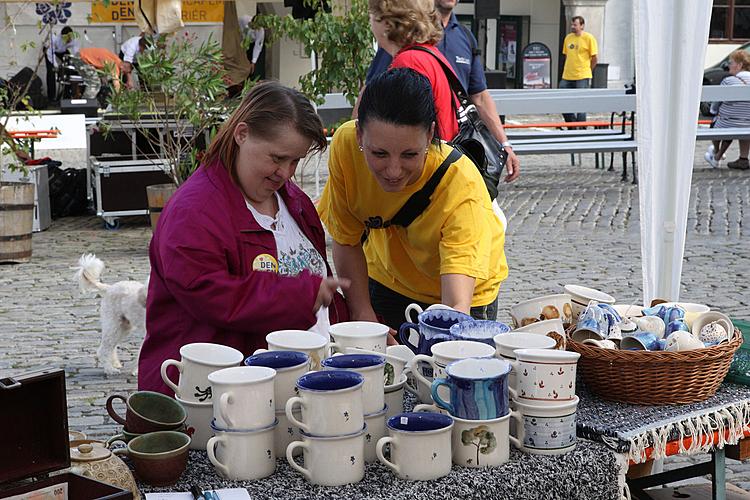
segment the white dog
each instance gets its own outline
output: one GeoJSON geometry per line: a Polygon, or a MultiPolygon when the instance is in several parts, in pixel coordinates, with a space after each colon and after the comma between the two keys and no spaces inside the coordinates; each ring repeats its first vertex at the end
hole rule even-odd
{"type": "MultiPolygon", "coordinates": [[[[96,291],[101,294],[100,317],[102,332],[101,343],[97,351],[97,358],[107,375],[118,374],[122,366],[117,353],[117,347],[133,331],[141,331],[145,336],[145,317],[148,279],[145,284],[135,281],[121,281],[111,285],[100,282],[100,276],[105,264],[93,254],[83,254],[79,260],[75,276],[79,284],[81,291],[96,291]]],[[[133,375],[137,375],[138,357],[136,357],[135,364],[132,371],[133,375]]]]}

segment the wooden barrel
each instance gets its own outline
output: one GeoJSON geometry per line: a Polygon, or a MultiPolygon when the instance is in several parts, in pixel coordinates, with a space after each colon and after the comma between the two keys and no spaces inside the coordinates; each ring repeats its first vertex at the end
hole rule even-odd
{"type": "Polygon", "coordinates": [[[30,183],[0,182],[0,263],[21,263],[30,261],[32,253],[32,236],[34,201],[34,185],[30,183]]]}
{"type": "Polygon", "coordinates": [[[159,184],[157,185],[151,185],[146,187],[152,229],[156,228],[159,217],[163,208],[168,200],[176,190],[177,187],[173,184],[159,184]]]}

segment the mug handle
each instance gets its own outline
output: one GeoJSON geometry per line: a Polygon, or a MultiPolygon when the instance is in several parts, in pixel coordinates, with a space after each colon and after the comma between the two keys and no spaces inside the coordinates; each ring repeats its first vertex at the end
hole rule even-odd
{"type": "Polygon", "coordinates": [[[335,355],[334,350],[336,354],[344,354],[346,349],[347,348],[342,348],[342,346],[338,343],[334,342],[330,342],[328,345],[328,350],[331,355],[335,355]]]}
{"type": "Polygon", "coordinates": [[[228,405],[233,404],[233,399],[230,392],[224,392],[221,396],[219,402],[219,411],[220,415],[226,424],[228,428],[233,428],[234,424],[229,416],[228,405]]]}
{"type": "Polygon", "coordinates": [[[162,364],[160,370],[162,379],[166,385],[172,389],[175,395],[179,396],[178,389],[177,385],[172,382],[167,375],[167,368],[170,366],[175,366],[181,374],[183,370],[183,366],[182,362],[172,359],[166,359],[162,364]]]}
{"type": "Polygon", "coordinates": [[[407,346],[416,354],[418,354],[418,347],[414,345],[409,342],[409,329],[414,329],[418,330],[419,326],[417,324],[409,322],[405,322],[399,327],[398,336],[401,343],[407,346]]]}
{"type": "Polygon", "coordinates": [[[110,446],[116,442],[121,442],[127,444],[127,442],[124,434],[120,433],[111,437],[106,441],[105,446],[106,448],[110,448],[110,446]]]}
{"type": "Polygon", "coordinates": [[[439,412],[439,407],[433,404],[419,404],[414,407],[413,411],[416,412],[431,412],[435,413],[439,412]]]}
{"type": "MultiPolygon", "coordinates": [[[[509,393],[512,399],[517,399],[518,397],[517,391],[509,385],[508,388],[509,393]]],[[[504,360],[508,361],[510,365],[511,363],[512,370],[515,371],[517,370],[518,362],[517,360],[507,359],[504,360]]],[[[516,381],[517,379],[517,374],[516,376],[516,381]]]]}
{"type": "Polygon", "coordinates": [[[301,397],[295,396],[287,400],[285,407],[285,412],[288,419],[293,425],[298,427],[303,430],[309,434],[310,433],[308,425],[300,421],[295,418],[293,413],[294,407],[298,404],[300,406],[304,406],[304,401],[301,397]]]}
{"type": "Polygon", "coordinates": [[[106,404],[106,408],[109,415],[114,421],[125,426],[127,421],[115,412],[112,404],[114,400],[120,400],[127,405],[127,401],[125,397],[121,395],[112,395],[107,399],[106,404]]]}
{"type": "Polygon", "coordinates": [[[225,476],[229,477],[229,471],[226,465],[222,464],[215,455],[215,445],[220,442],[227,444],[223,435],[215,435],[210,438],[207,442],[206,449],[210,462],[225,476]]]}
{"type": "Polygon", "coordinates": [[[429,387],[432,382],[427,379],[420,371],[418,368],[418,364],[421,360],[431,365],[435,371],[437,370],[433,357],[422,354],[417,354],[408,362],[406,366],[411,370],[412,374],[417,380],[417,381],[422,383],[429,387]]]}
{"type": "Polygon", "coordinates": [[[391,443],[391,451],[396,445],[396,440],[392,437],[386,436],[381,438],[377,441],[375,449],[378,460],[386,466],[393,470],[396,474],[400,474],[400,470],[399,466],[385,458],[383,453],[383,449],[386,444],[391,443]]]}
{"type": "Polygon", "coordinates": [[[447,379],[436,379],[432,382],[431,389],[431,393],[432,397],[436,404],[438,406],[448,411],[452,416],[454,413],[454,408],[452,404],[444,401],[438,394],[438,390],[437,389],[441,386],[446,386],[450,388],[450,384],[448,383],[447,379]]]}
{"type": "Polygon", "coordinates": [[[545,335],[557,342],[553,349],[560,350],[566,350],[566,337],[556,332],[550,332],[545,335]]]}
{"type": "Polygon", "coordinates": [[[309,481],[311,481],[311,472],[307,469],[303,467],[296,463],[293,456],[295,449],[302,448],[309,449],[309,445],[303,441],[294,441],[289,444],[286,449],[286,455],[287,461],[290,465],[290,466],[298,471],[309,481]]]}
{"type": "Polygon", "coordinates": [[[418,315],[424,312],[420,305],[415,303],[411,303],[406,307],[405,312],[405,316],[406,322],[412,322],[413,320],[411,316],[411,312],[416,311],[418,315]]]}
{"type": "Polygon", "coordinates": [[[523,447],[522,442],[524,438],[525,431],[523,423],[522,415],[517,411],[511,411],[510,414],[511,418],[515,420],[516,424],[515,429],[518,436],[514,436],[509,433],[509,441],[519,450],[523,451],[523,447]]]}

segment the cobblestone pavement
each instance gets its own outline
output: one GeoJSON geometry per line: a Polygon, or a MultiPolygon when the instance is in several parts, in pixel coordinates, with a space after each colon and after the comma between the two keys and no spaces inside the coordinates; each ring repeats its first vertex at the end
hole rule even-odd
{"type": "MultiPolygon", "coordinates": [[[[58,219],[49,230],[33,235],[34,258],[29,264],[0,266],[0,372],[3,376],[35,368],[55,366],[66,369],[70,427],[100,438],[113,434],[116,428],[103,407],[108,394],[133,390],[137,384],[127,369],[119,376],[106,377],[93,360],[99,340],[98,298],[78,292],[70,267],[83,252],[94,252],[107,263],[102,280],[108,283],[125,279],[144,280],[148,273],[147,247],[152,232],[145,218],[126,218],[118,231],[103,230],[101,220],[92,216],[58,219]]],[[[570,166],[568,156],[524,157],[522,179],[504,189],[499,198],[509,221],[506,249],[511,272],[500,293],[500,320],[509,320],[508,309],[511,304],[539,295],[560,292],[565,283],[580,283],[606,290],[623,303],[636,303],[642,300],[637,186],[619,181],[619,173],[593,169],[593,156],[587,155],[582,166],[570,166]]],[[[701,302],[740,318],[750,318],[748,273],[750,266],[750,173],[706,168],[702,160],[704,143],[697,147],[690,206],[681,295],[682,300],[701,302]]],[[[733,483],[750,491],[750,465],[728,460],[727,478],[733,483]]],[[[140,338],[131,338],[121,349],[121,357],[127,368],[135,355],[140,338]]],[[[308,164],[302,177],[304,189],[313,196],[315,192],[313,168],[308,164]]],[[[694,461],[697,457],[682,457],[668,461],[667,468],[694,461]]],[[[737,156],[736,146],[727,155],[732,160],[737,156]]]]}

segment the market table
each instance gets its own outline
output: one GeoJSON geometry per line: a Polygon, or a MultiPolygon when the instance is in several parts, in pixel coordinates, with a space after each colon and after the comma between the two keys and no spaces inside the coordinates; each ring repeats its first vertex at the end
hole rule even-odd
{"type": "Polygon", "coordinates": [[[681,405],[644,406],[606,401],[588,392],[582,383],[578,387],[579,402],[577,417],[577,435],[603,444],[616,453],[620,469],[619,485],[625,486],[625,475],[629,465],[680,454],[712,453],[712,461],[632,481],[631,485],[634,495],[647,487],[707,474],[712,474],[713,498],[725,498],[725,446],[735,444],[750,433],[750,387],[726,383],[721,385],[716,394],[703,402],[681,405]]]}

